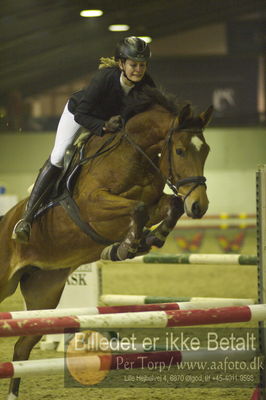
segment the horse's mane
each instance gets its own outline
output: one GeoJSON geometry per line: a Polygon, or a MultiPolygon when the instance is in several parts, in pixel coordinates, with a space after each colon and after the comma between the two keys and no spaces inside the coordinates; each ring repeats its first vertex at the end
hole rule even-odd
{"type": "Polygon", "coordinates": [[[145,111],[151,107],[158,104],[174,115],[178,115],[180,108],[181,104],[179,103],[174,95],[167,93],[162,90],[145,85],[140,91],[136,91],[130,95],[125,97],[123,110],[122,113],[123,118],[127,121],[132,117],[137,114],[145,111]]]}

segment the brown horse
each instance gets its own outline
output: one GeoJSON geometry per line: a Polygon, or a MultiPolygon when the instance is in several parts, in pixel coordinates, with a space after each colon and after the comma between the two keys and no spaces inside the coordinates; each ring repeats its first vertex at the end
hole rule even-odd
{"type": "MultiPolygon", "coordinates": [[[[212,107],[197,116],[193,116],[190,105],[183,107],[179,113],[176,105],[154,88],[145,94],[143,103],[140,99],[128,109],[130,117],[121,132],[116,135],[108,151],[99,152],[98,157],[88,158],[87,162],[83,162],[73,193],[73,197],[85,222],[95,231],[96,239],[85,234],[72,220],[61,206],[51,208],[37,218],[33,224],[30,243],[26,245],[18,243],[11,239],[12,230],[16,222],[20,219],[26,204],[26,200],[19,203],[4,216],[0,223],[0,301],[13,294],[19,283],[28,310],[55,308],[58,303],[68,275],[82,264],[96,261],[100,259],[122,260],[144,252],[148,252],[152,244],[161,247],[185,209],[186,214],[193,218],[202,218],[208,207],[205,180],[203,173],[204,164],[210,148],[204,140],[203,130],[212,115],[212,107]],[[168,195],[163,193],[166,180],[174,191],[175,195],[168,195]],[[158,227],[152,231],[145,229],[159,223],[158,227]]],[[[14,360],[26,360],[35,344],[40,340],[40,336],[19,337],[14,350],[14,360]]],[[[95,137],[85,145],[85,158],[93,154],[105,143],[106,138],[95,137]]],[[[11,381],[10,390],[10,398],[15,399],[18,395],[20,379],[16,378],[11,381]]]]}

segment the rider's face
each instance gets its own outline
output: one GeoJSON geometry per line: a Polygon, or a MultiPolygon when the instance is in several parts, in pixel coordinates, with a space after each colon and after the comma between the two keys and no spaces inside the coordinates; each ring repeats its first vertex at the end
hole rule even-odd
{"type": "Polygon", "coordinates": [[[146,71],[147,67],[147,63],[145,62],[137,62],[130,59],[125,60],[124,62],[120,61],[120,68],[124,70],[125,74],[130,80],[134,82],[138,82],[142,80],[146,71]]]}

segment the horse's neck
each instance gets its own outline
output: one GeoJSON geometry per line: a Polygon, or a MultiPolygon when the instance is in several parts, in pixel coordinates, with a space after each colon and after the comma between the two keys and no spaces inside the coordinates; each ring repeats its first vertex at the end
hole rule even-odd
{"type": "Polygon", "coordinates": [[[162,107],[158,106],[150,110],[135,116],[127,123],[126,127],[126,131],[133,141],[140,146],[143,150],[160,149],[165,139],[171,123],[172,119],[173,118],[169,112],[165,111],[162,107]]]}

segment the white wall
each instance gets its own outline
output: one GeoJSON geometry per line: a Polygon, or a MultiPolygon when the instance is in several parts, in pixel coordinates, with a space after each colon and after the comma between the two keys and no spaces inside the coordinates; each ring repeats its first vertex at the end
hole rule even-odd
{"type": "Polygon", "coordinates": [[[29,186],[33,183],[38,173],[38,171],[51,152],[54,140],[55,134],[28,133],[14,134],[9,133],[7,134],[0,134],[0,186],[5,186],[8,194],[17,194],[19,199],[25,198],[28,195],[27,190],[29,186]]]}
{"type": "Polygon", "coordinates": [[[211,148],[211,151],[206,163],[205,174],[207,178],[208,188],[208,193],[210,204],[208,214],[225,213],[256,213],[256,172],[258,164],[266,164],[266,135],[265,128],[246,128],[222,128],[210,128],[206,130],[205,137],[211,148]]]}
{"type": "MultiPolygon", "coordinates": [[[[265,128],[210,128],[206,128],[205,137],[211,148],[209,156],[206,163],[205,174],[207,178],[209,201],[210,199],[209,214],[224,213],[256,213],[256,195],[255,178],[257,165],[266,163],[266,135],[265,128]]],[[[20,199],[27,196],[27,188],[34,180],[38,170],[49,155],[53,144],[54,134],[0,134],[0,185],[6,186],[8,194],[17,194],[20,199]]]]}

